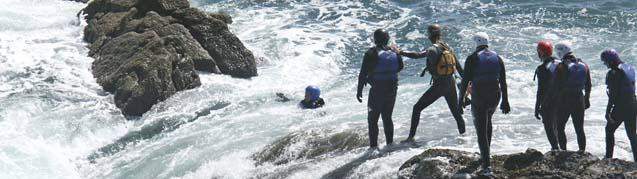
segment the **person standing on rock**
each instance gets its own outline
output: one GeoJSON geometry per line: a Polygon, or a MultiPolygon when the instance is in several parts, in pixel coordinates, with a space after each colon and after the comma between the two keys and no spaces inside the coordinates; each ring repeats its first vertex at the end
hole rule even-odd
{"type": "Polygon", "coordinates": [[[549,105],[552,101],[549,99],[554,99],[556,107],[556,127],[558,139],[558,143],[561,150],[567,150],[567,141],[565,133],[565,127],[569,117],[572,117],[575,130],[577,135],[577,139],[580,152],[584,152],[586,147],[586,139],[584,131],[584,120],[585,110],[591,106],[589,101],[591,89],[591,80],[589,68],[581,59],[575,57],[572,51],[571,44],[565,41],[555,44],[555,49],[559,58],[561,58],[561,62],[557,67],[555,77],[548,96],[545,100],[543,105],[549,105]]]}
{"type": "MultiPolygon", "coordinates": [[[[502,97],[500,108],[504,114],[509,114],[510,108],[508,98],[506,79],[506,73],[504,63],[502,59],[496,52],[489,49],[489,36],[485,33],[481,32],[476,34],[473,38],[477,46],[476,50],[469,56],[465,62],[465,75],[463,79],[460,94],[466,93],[469,83],[471,83],[472,96],[471,105],[472,114],[474,118],[474,124],[476,129],[481,158],[481,175],[491,175],[490,160],[490,147],[492,135],[492,117],[502,97]]],[[[464,106],[462,98],[459,106],[464,106]]]]}
{"type": "Polygon", "coordinates": [[[398,74],[404,67],[402,58],[391,49],[388,45],[390,37],[388,33],[382,29],[378,29],[373,33],[375,46],[371,48],[365,53],[358,79],[357,92],[356,97],[358,101],[362,103],[362,96],[363,88],[366,84],[370,84],[371,88],[369,92],[368,103],[368,121],[370,148],[378,148],[377,139],[379,131],[378,126],[378,120],[382,115],[383,126],[387,144],[390,145],[393,143],[393,130],[392,114],[397,94],[398,78],[398,74]]]}
{"type": "Polygon", "coordinates": [[[539,120],[541,119],[544,125],[544,127],[548,140],[551,146],[551,150],[559,150],[558,142],[556,134],[555,125],[555,121],[554,108],[556,107],[554,104],[554,99],[546,99],[546,97],[556,71],[558,64],[562,61],[555,59],[557,58],[552,57],[553,49],[552,44],[547,41],[540,41],[537,45],[537,49],[538,57],[542,60],[542,64],[537,67],[535,73],[538,80],[538,88],[536,97],[535,112],[535,117],[539,120]],[[542,105],[544,100],[549,100],[546,106],[542,105]]]}
{"type": "Polygon", "coordinates": [[[428,70],[432,77],[432,85],[419,99],[413,107],[410,131],[408,138],[402,142],[414,142],[414,139],[420,119],[420,114],[423,110],[441,97],[444,97],[455,120],[460,134],[465,133],[465,124],[458,104],[458,94],[456,88],[456,83],[453,75],[456,71],[463,77],[463,70],[451,48],[442,40],[442,30],[441,26],[437,24],[433,24],[428,27],[429,39],[433,45],[422,52],[412,52],[400,51],[399,54],[410,58],[427,58],[426,68],[420,75],[424,76],[425,71],[428,70]]]}
{"type": "Polygon", "coordinates": [[[614,133],[623,121],[627,135],[630,141],[631,147],[633,153],[634,161],[637,161],[637,135],[636,131],[637,103],[637,99],[635,95],[635,72],[633,66],[630,65],[621,61],[617,52],[613,48],[602,52],[600,56],[601,60],[609,69],[606,77],[607,93],[609,98],[605,116],[607,123],[605,128],[606,136],[606,153],[605,158],[612,158],[614,147],[614,133]]]}

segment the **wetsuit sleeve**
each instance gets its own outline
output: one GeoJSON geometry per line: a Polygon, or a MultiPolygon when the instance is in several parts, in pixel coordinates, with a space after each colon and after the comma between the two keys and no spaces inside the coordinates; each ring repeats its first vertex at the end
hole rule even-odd
{"type": "Polygon", "coordinates": [[[508,104],[508,95],[506,77],[506,72],[504,63],[502,59],[498,55],[498,57],[500,64],[502,70],[500,74],[499,80],[502,96],[502,104],[508,104]]]}
{"type": "MultiPolygon", "coordinates": [[[[545,81],[546,79],[539,78],[538,83],[538,85],[536,97],[536,101],[535,108],[536,110],[541,108],[542,101],[544,101],[545,94],[546,90],[546,81],[545,81]]],[[[541,65],[536,68],[536,74],[539,73],[541,73],[541,71],[544,65],[541,65]]]]}
{"type": "MultiPolygon", "coordinates": [[[[459,61],[457,61],[456,64],[456,68],[462,79],[463,77],[464,79],[464,71],[462,67],[463,66],[461,66],[459,61]]],[[[456,55],[456,59],[458,59],[457,57],[456,55]]],[[[454,55],[455,57],[455,54],[454,55]]]]}
{"type": "Polygon", "coordinates": [[[325,100],[324,102],[323,98],[319,98],[319,101],[318,99],[316,107],[318,108],[319,107],[323,107],[325,104],[325,100]]]}
{"type": "Polygon", "coordinates": [[[608,97],[608,103],[606,111],[606,114],[610,114],[614,106],[618,96],[619,96],[619,87],[618,80],[616,73],[612,70],[608,72],[606,80],[607,87],[608,93],[607,91],[608,97]]]}
{"type": "Polygon", "coordinates": [[[403,56],[414,59],[420,58],[424,58],[427,57],[427,51],[415,52],[404,51],[400,51],[399,55],[402,56],[403,56]]]}
{"type": "Polygon", "coordinates": [[[399,54],[397,58],[399,67],[398,71],[400,71],[398,72],[402,71],[403,67],[404,69],[404,64],[403,59],[399,54]]]}
{"type": "Polygon", "coordinates": [[[473,80],[473,72],[474,68],[473,63],[474,65],[475,60],[477,60],[477,55],[474,53],[467,57],[467,58],[465,62],[465,66],[464,73],[461,86],[460,93],[461,94],[465,94],[468,86],[468,83],[473,80]]]}
{"type": "Polygon", "coordinates": [[[588,100],[590,99],[590,95],[592,86],[590,71],[589,65],[585,64],[586,65],[587,73],[587,80],[585,86],[585,99],[588,100]]]}
{"type": "Polygon", "coordinates": [[[357,92],[358,94],[362,94],[363,88],[366,84],[368,81],[368,74],[371,68],[373,57],[371,53],[373,53],[373,49],[370,49],[365,53],[358,78],[357,92]]]}

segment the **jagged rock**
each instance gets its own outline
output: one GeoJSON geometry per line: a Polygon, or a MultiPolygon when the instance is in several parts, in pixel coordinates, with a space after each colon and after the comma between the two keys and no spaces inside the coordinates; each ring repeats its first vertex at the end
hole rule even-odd
{"type": "Polygon", "coordinates": [[[168,48],[169,40],[162,38],[153,31],[147,31],[141,34],[134,32],[130,32],[113,39],[103,47],[93,65],[93,73],[97,80],[107,91],[115,93],[115,102],[117,107],[121,108],[124,114],[131,115],[140,115],[149,110],[151,106],[181,90],[191,89],[200,85],[199,78],[195,72],[191,60],[179,58],[174,48],[168,48]]]}
{"type": "Polygon", "coordinates": [[[307,159],[314,159],[328,156],[330,154],[337,154],[353,150],[354,149],[368,146],[369,142],[365,131],[361,130],[346,131],[335,133],[325,130],[310,130],[306,131],[292,133],[281,138],[269,145],[265,147],[262,151],[255,154],[251,157],[256,161],[256,165],[261,165],[267,162],[276,165],[280,165],[288,163],[294,160],[307,159]]]}
{"type": "MultiPolygon", "coordinates": [[[[528,149],[525,153],[521,153],[506,155],[499,155],[493,156],[491,161],[494,178],[503,178],[540,179],[548,178],[567,179],[633,178],[637,178],[635,163],[618,160],[600,160],[589,153],[581,153],[569,151],[553,151],[543,154],[536,150],[532,149],[528,149]]],[[[400,167],[398,173],[399,178],[419,179],[423,178],[432,179],[467,178],[480,178],[475,174],[479,168],[479,154],[447,149],[429,149],[422,153],[411,158],[400,167]]]]}
{"type": "Polygon", "coordinates": [[[158,102],[166,99],[178,91],[194,88],[201,84],[198,75],[194,70],[228,74],[237,77],[251,77],[257,75],[254,57],[250,51],[244,47],[240,40],[228,30],[227,24],[232,22],[231,18],[226,15],[206,13],[194,8],[190,8],[189,0],[93,0],[81,11],[86,14],[87,26],[84,30],[84,40],[89,43],[89,55],[96,59],[93,64],[93,73],[99,83],[106,91],[114,93],[116,105],[121,108],[125,115],[140,115],[149,110],[151,106],[158,102]]]}
{"type": "Polygon", "coordinates": [[[227,24],[233,22],[229,16],[219,15],[211,15],[207,13],[201,12],[196,9],[190,8],[188,9],[182,9],[174,12],[174,17],[184,22],[186,27],[188,28],[195,39],[208,51],[210,55],[215,61],[222,73],[231,75],[236,77],[247,78],[257,75],[255,58],[251,51],[246,48],[236,36],[229,31],[227,24]]]}
{"type": "Polygon", "coordinates": [[[86,20],[90,20],[95,18],[101,14],[120,12],[124,12],[128,11],[135,6],[138,2],[138,0],[94,0],[89,3],[82,11],[87,15],[86,20]]]}

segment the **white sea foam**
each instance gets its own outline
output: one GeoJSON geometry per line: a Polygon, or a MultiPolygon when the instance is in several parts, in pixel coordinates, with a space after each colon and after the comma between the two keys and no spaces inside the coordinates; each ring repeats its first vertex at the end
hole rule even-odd
{"type": "MultiPolygon", "coordinates": [[[[419,50],[428,45],[425,26],[436,21],[445,25],[448,40],[463,61],[475,46],[470,37],[481,30],[492,36],[492,48],[505,58],[512,114],[506,115],[497,112],[494,118],[493,153],[521,152],[530,147],[545,151],[550,149],[540,122],[533,117],[536,84],[533,80],[533,71],[538,62],[535,52],[535,43],[542,39],[576,41],[575,52],[591,66],[593,78],[592,107],[587,111],[586,130],[589,151],[600,158],[604,152],[604,115],[606,100],[604,78],[606,70],[598,59],[598,53],[608,45],[620,50],[624,60],[634,64],[637,55],[634,30],[635,16],[633,11],[624,14],[625,19],[614,19],[599,13],[596,7],[582,7],[556,12],[553,6],[540,8],[526,4],[514,4],[507,2],[483,3],[479,1],[436,1],[426,2],[310,1],[306,2],[194,1],[194,5],[211,12],[224,11],[233,16],[234,23],[229,27],[260,60],[258,77],[250,79],[236,79],[228,76],[202,73],[202,87],[179,93],[154,107],[136,122],[126,122],[113,103],[112,96],[104,92],[95,82],[90,71],[92,59],[87,57],[87,50],[81,39],[84,24],[79,24],[75,15],[84,5],[74,2],[30,0],[3,0],[0,12],[0,150],[0,178],[248,178],[278,174],[284,178],[319,178],[363,156],[365,149],[360,149],[315,161],[300,160],[279,166],[268,164],[256,167],[250,156],[278,138],[293,132],[314,129],[331,129],[335,132],[367,128],[365,97],[362,105],[354,99],[356,81],[363,52],[372,45],[371,32],[378,28],[386,28],[393,36],[392,42],[408,50],[419,50]],[[301,110],[296,106],[306,85],[319,85],[328,105],[319,110],[301,110]],[[126,148],[90,162],[86,158],[99,148],[109,144],[125,144],[126,148]],[[116,141],[120,137],[147,129],[159,125],[163,131],[143,140],[116,141]],[[293,102],[276,102],[274,92],[285,92],[293,102]],[[586,14],[576,14],[583,8],[587,9],[586,14]],[[158,124],[166,124],[170,131],[158,124]]],[[[448,148],[479,152],[471,115],[466,108],[467,134],[459,135],[444,100],[440,99],[422,112],[417,138],[423,147],[395,151],[367,160],[353,167],[348,175],[352,178],[381,178],[394,177],[399,166],[409,158],[429,148],[448,148]]],[[[408,134],[412,106],[429,86],[429,77],[418,77],[424,63],[422,59],[405,59],[406,66],[402,73],[394,115],[395,141],[403,139],[408,134]]],[[[632,159],[624,128],[620,127],[616,134],[617,142],[615,156],[624,159],[632,159]]],[[[573,128],[569,122],[567,129],[570,150],[577,147],[573,128]]],[[[594,3],[590,6],[600,6],[604,4],[594,3]]]]}

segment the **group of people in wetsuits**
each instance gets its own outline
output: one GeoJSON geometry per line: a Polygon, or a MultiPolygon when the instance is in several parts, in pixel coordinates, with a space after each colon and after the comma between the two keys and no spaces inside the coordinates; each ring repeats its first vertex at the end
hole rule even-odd
{"type": "MultiPolygon", "coordinates": [[[[402,142],[413,142],[422,111],[438,99],[444,97],[455,120],[460,134],[465,133],[465,123],[462,116],[465,106],[470,105],[477,134],[481,158],[481,173],[490,174],[490,146],[492,134],[492,117],[498,106],[505,115],[511,111],[508,99],[505,65],[501,57],[493,50],[489,48],[489,36],[485,33],[477,33],[473,38],[476,44],[475,51],[467,57],[463,69],[452,49],[443,40],[442,26],[435,24],[428,27],[428,36],[432,46],[421,52],[408,52],[389,46],[390,35],[382,29],[376,30],[373,34],[375,45],[365,53],[358,79],[356,99],[362,103],[363,89],[368,83],[371,87],[367,101],[370,148],[378,148],[378,121],[381,116],[387,144],[393,145],[393,129],[392,114],[397,94],[398,74],[404,67],[402,56],[410,58],[427,58],[424,72],[428,71],[432,77],[431,85],[414,106],[411,121],[409,136],[402,142]],[[463,78],[458,93],[454,76],[456,72],[463,78]],[[467,98],[471,94],[471,101],[467,98]]],[[[537,53],[542,62],[535,71],[538,81],[538,88],[535,109],[535,117],[542,120],[552,150],[566,150],[565,126],[570,116],[573,120],[580,152],[585,151],[586,141],[584,130],[584,111],[590,107],[591,80],[589,67],[573,53],[570,42],[560,42],[554,45],[547,41],[539,41],[537,48],[537,53]],[[553,57],[553,48],[556,52],[557,58],[553,57]]],[[[637,101],[635,94],[635,73],[632,66],[621,61],[616,50],[609,49],[602,52],[601,59],[609,69],[606,79],[608,99],[606,114],[606,158],[613,158],[614,131],[624,122],[636,162],[637,160],[637,144],[636,133],[637,101]]]]}

